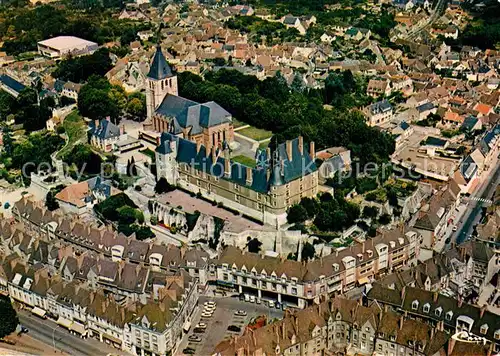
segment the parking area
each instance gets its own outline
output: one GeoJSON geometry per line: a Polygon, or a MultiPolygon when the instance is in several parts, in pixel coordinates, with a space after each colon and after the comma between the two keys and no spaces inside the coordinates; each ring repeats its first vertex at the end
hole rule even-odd
{"type": "Polygon", "coordinates": [[[272,309],[263,304],[257,304],[241,301],[236,297],[213,298],[207,297],[200,297],[199,303],[199,307],[194,318],[189,331],[184,337],[179,348],[179,354],[211,355],[214,350],[216,345],[220,342],[233,336],[242,334],[246,325],[258,316],[265,315],[269,320],[282,317],[284,312],[277,309],[272,309]],[[208,301],[212,301],[216,302],[216,307],[212,315],[208,317],[202,317],[204,310],[204,303],[208,301]],[[200,323],[207,324],[202,328],[195,328],[200,323]],[[240,310],[240,315],[235,314],[240,310]],[[184,353],[183,351],[189,351],[184,353]]]}

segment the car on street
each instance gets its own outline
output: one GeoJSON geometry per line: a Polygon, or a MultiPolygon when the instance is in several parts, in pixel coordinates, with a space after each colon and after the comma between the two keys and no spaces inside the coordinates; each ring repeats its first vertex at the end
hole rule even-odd
{"type": "Polygon", "coordinates": [[[274,308],[275,304],[274,301],[270,300],[268,303],[268,305],[270,308],[274,308]]]}
{"type": "Polygon", "coordinates": [[[198,323],[195,327],[196,328],[201,328],[205,329],[207,328],[207,324],[203,322],[198,323]]]}
{"type": "Polygon", "coordinates": [[[453,226],[453,232],[455,232],[459,229],[458,228],[455,224],[455,226],[453,226]]]}
{"type": "Polygon", "coordinates": [[[256,299],[255,296],[251,295],[253,296],[250,296],[250,301],[251,303],[255,303],[256,299]]]}
{"type": "Polygon", "coordinates": [[[188,337],[188,340],[192,342],[201,342],[202,338],[201,340],[201,337],[194,335],[192,335],[188,337]]]}
{"type": "Polygon", "coordinates": [[[204,306],[207,307],[216,307],[217,303],[216,305],[216,302],[212,301],[208,301],[204,303],[204,306]]]}
{"type": "Polygon", "coordinates": [[[249,302],[250,300],[250,296],[247,294],[245,294],[244,297],[245,302],[249,302]]]}
{"type": "Polygon", "coordinates": [[[256,298],[256,304],[261,304],[261,298],[256,298]]]}
{"type": "Polygon", "coordinates": [[[243,310],[237,310],[234,314],[237,316],[246,316],[247,314],[247,312],[243,310]]]}
{"type": "Polygon", "coordinates": [[[211,313],[215,312],[216,308],[217,307],[213,306],[215,307],[207,306],[203,308],[204,312],[208,312],[211,313]]]}
{"type": "Polygon", "coordinates": [[[234,332],[240,332],[241,330],[241,328],[235,325],[229,325],[227,329],[228,330],[234,332]]]}
{"type": "Polygon", "coordinates": [[[203,333],[207,330],[204,328],[196,328],[196,326],[193,330],[193,332],[197,334],[202,333],[203,333]]]}
{"type": "Polygon", "coordinates": [[[184,351],[181,351],[185,354],[195,354],[195,352],[196,350],[192,348],[188,347],[182,350],[184,351]]]}
{"type": "Polygon", "coordinates": [[[201,315],[202,318],[211,318],[213,314],[214,313],[207,312],[203,312],[201,315]]]}

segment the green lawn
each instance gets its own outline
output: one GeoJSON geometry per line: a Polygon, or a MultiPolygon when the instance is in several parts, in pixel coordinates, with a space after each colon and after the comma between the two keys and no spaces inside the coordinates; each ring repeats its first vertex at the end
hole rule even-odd
{"type": "Polygon", "coordinates": [[[260,129],[254,127],[250,127],[243,129],[236,132],[244,136],[248,137],[257,141],[261,141],[272,137],[272,132],[266,130],[260,129]]]}
{"type": "Polygon", "coordinates": [[[58,158],[61,158],[66,152],[70,152],[73,146],[77,144],[78,142],[82,143],[86,143],[87,139],[86,137],[87,133],[87,127],[83,119],[79,114],[77,110],[75,110],[68,115],[64,120],[62,124],[65,130],[68,140],[66,146],[61,149],[57,155],[58,158]]]}
{"type": "Polygon", "coordinates": [[[254,168],[256,165],[255,159],[242,155],[237,155],[239,156],[232,157],[232,161],[236,162],[249,167],[254,168]]]}
{"type": "Polygon", "coordinates": [[[141,151],[139,151],[147,156],[149,156],[154,162],[155,160],[155,152],[148,148],[145,149],[141,151]]]}
{"type": "Polygon", "coordinates": [[[234,129],[235,128],[238,128],[243,126],[246,125],[244,122],[238,121],[238,120],[233,118],[232,120],[233,124],[234,129]]]}

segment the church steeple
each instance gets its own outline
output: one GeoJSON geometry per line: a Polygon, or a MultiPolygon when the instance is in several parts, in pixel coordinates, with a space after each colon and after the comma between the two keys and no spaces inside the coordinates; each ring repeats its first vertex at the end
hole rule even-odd
{"type": "Polygon", "coordinates": [[[177,78],[163,55],[160,44],[157,44],[156,51],[151,62],[150,70],[147,76],[146,100],[147,112],[147,116],[150,120],[153,117],[155,112],[162,103],[167,95],[178,95],[178,91],[177,78]]]}
{"type": "Polygon", "coordinates": [[[156,80],[161,80],[173,76],[171,68],[165,58],[162,52],[160,44],[158,44],[156,48],[155,54],[151,63],[150,69],[147,77],[156,80]]]}

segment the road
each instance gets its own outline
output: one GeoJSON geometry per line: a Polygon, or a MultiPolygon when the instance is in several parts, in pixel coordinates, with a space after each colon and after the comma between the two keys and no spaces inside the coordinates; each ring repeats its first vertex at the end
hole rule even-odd
{"type": "MultiPolygon", "coordinates": [[[[460,221],[457,225],[458,229],[456,234],[451,238],[458,244],[463,242],[471,235],[473,228],[478,222],[481,216],[482,208],[485,202],[470,200],[468,209],[460,221]]],[[[487,177],[485,182],[482,186],[478,188],[478,192],[475,197],[487,200],[491,198],[494,193],[496,188],[500,183],[500,164],[497,164],[496,169],[490,177],[487,177]]]]}
{"type": "Polygon", "coordinates": [[[127,355],[123,351],[115,349],[105,344],[93,339],[85,339],[72,335],[67,330],[50,320],[44,320],[34,315],[27,311],[19,311],[18,314],[20,324],[28,328],[30,336],[42,342],[47,345],[47,349],[54,350],[54,343],[58,352],[62,351],[68,354],[78,356],[90,355],[95,356],[111,354],[120,354],[127,355]]]}
{"type": "Polygon", "coordinates": [[[249,323],[252,318],[262,315],[266,315],[269,321],[275,318],[280,319],[285,315],[283,311],[276,309],[272,309],[262,304],[257,304],[241,301],[236,297],[218,297],[214,298],[206,296],[200,296],[198,309],[195,312],[189,333],[185,335],[178,350],[178,354],[181,354],[183,349],[187,347],[195,349],[195,355],[211,355],[217,344],[224,340],[233,336],[243,333],[244,327],[249,323]],[[203,303],[210,300],[217,302],[217,308],[214,314],[211,318],[201,320],[201,313],[203,310],[203,303]],[[193,333],[193,329],[200,320],[208,324],[206,333],[197,334],[193,333]],[[202,342],[189,342],[188,337],[192,335],[197,335],[201,337],[202,342]],[[232,332],[227,330],[229,325],[234,325],[241,328],[241,333],[232,332]],[[237,316],[233,313],[238,310],[243,310],[248,314],[245,316],[237,316]]]}
{"type": "Polygon", "coordinates": [[[445,0],[438,0],[438,1],[430,16],[428,21],[422,26],[418,28],[413,30],[406,35],[404,39],[409,40],[413,40],[417,38],[419,33],[426,28],[427,28],[433,24],[445,10],[447,1],[445,0]]]}

